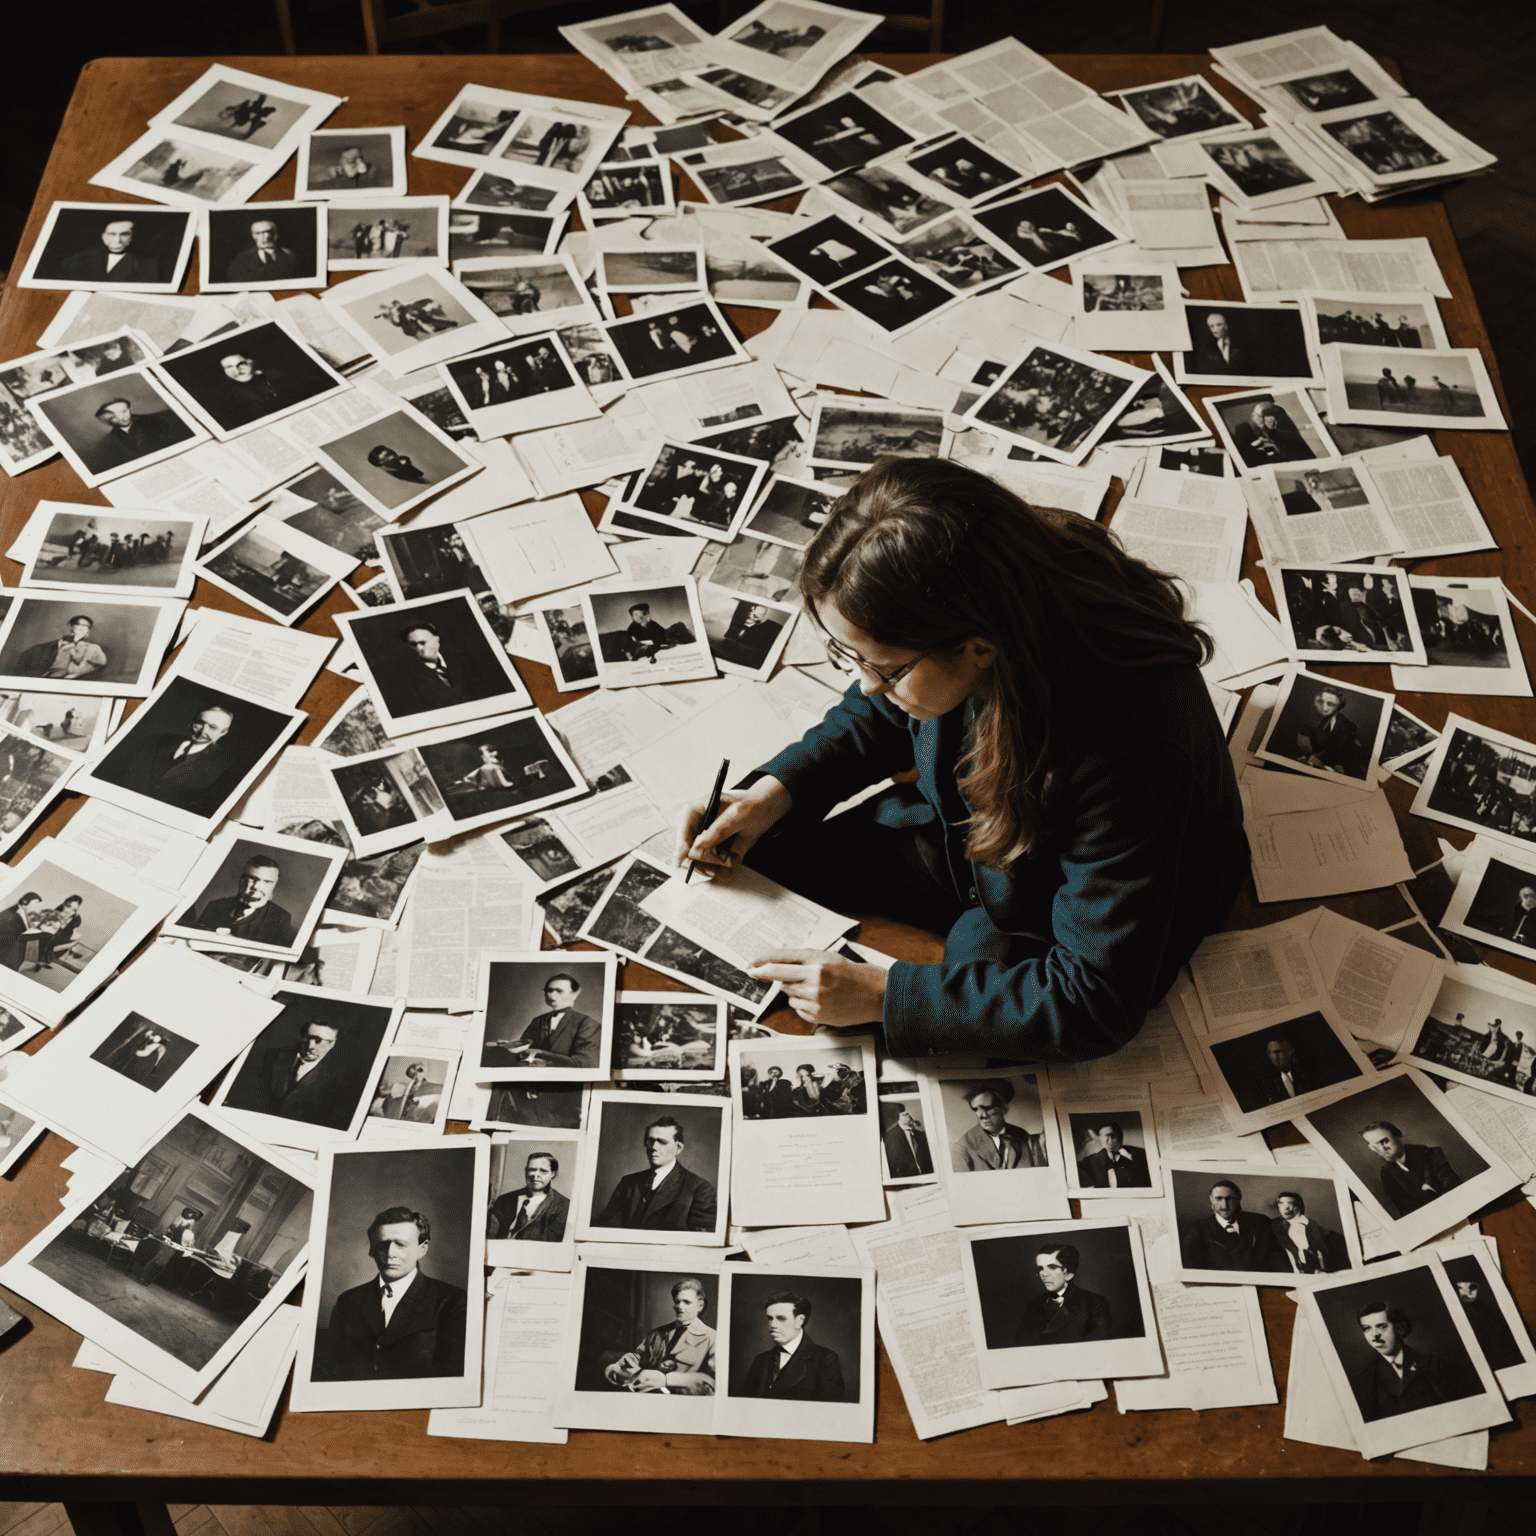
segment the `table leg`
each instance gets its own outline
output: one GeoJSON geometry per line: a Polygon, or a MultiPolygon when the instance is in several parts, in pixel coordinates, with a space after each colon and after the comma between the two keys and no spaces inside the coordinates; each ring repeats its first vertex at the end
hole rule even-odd
{"type": "Polygon", "coordinates": [[[141,1503],[81,1503],[65,1502],[64,1508],[75,1536],[177,1536],[165,1504],[141,1503]]]}

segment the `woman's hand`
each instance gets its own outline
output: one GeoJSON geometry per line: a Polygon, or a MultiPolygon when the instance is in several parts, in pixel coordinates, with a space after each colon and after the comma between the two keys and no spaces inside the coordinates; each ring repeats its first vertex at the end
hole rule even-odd
{"type": "Polygon", "coordinates": [[[771,952],[756,959],[747,970],[756,979],[780,981],[793,1012],[809,1023],[839,1028],[881,1021],[887,972],[877,965],[854,963],[825,950],[798,949],[771,952]]]}
{"type": "Polygon", "coordinates": [[[702,827],[707,804],[700,801],[686,808],[678,836],[676,859],[679,868],[691,860],[699,864],[699,873],[713,879],[730,880],[737,874],[748,851],[792,806],[790,794],[779,781],[766,775],[744,791],[723,791],[719,812],[710,827],[702,827]]]}

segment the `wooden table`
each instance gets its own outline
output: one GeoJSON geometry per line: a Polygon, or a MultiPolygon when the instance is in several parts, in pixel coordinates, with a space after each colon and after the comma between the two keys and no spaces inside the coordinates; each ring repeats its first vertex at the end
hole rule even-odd
{"type": "MultiPolygon", "coordinates": [[[[1357,1455],[1282,1440],[1282,1407],[1118,1415],[1113,1406],[1011,1429],[999,1424],[927,1443],[916,1440],[889,1362],[881,1358],[877,1439],[873,1446],[577,1432],[565,1448],[427,1438],[425,1413],[280,1415],[268,1440],[254,1440],[103,1403],[101,1376],[69,1369],[79,1338],[27,1303],[30,1328],[0,1345],[0,1498],[69,1501],[79,1529],[170,1529],[131,1523],[130,1501],[442,1505],[520,1503],[980,1503],[1515,1500],[1536,1494],[1536,1430],[1518,1423],[1494,1434],[1487,1477],[1402,1461],[1365,1462],[1357,1455]]],[[[387,57],[229,60],[293,83],[347,94],[333,125],[407,124],[413,144],[464,81],[612,103],[621,99],[615,86],[580,57],[387,57]]],[[[145,121],[213,61],[105,59],[84,69],[22,244],[29,250],[54,199],[116,200],[86,179],[143,131],[145,121]]],[[[1510,439],[1504,434],[1443,434],[1505,552],[1424,565],[1461,574],[1504,573],[1521,599],[1536,607],[1536,586],[1514,562],[1536,523],[1510,439]]],[[[1491,350],[1439,199],[1417,195],[1372,208],[1352,199],[1336,203],[1342,225],[1353,238],[1428,235],[1455,296],[1441,308],[1453,344],[1491,350]]],[[[0,1189],[0,1254],[11,1254],[58,1212],[67,1144],[50,1134],[0,1189]]],[[[1536,1213],[1514,1194],[1485,1223],[1500,1241],[1510,1284],[1527,1317],[1536,1320],[1536,1213]]],[[[58,461],[0,485],[0,548],[7,548],[41,497],[104,503],[58,461]]],[[[1137,85],[1207,69],[1206,57],[1091,57],[1058,61],[1097,90],[1137,85]]],[[[1536,736],[1536,710],[1529,701],[1406,695],[1405,705],[1436,726],[1452,707],[1520,737],[1536,736]]],[[[9,288],[0,307],[0,359],[29,351],[62,295],[9,288]]],[[[1293,1307],[1278,1289],[1261,1291],[1275,1373],[1284,1388],[1293,1307]]],[[[1408,785],[1389,784],[1416,866],[1434,858],[1437,827],[1407,819],[1408,785]]],[[[935,942],[891,925],[868,927],[871,941],[911,959],[937,959],[935,942]]],[[[1400,914],[1401,901],[1389,890],[1332,903],[1359,920],[1379,925],[1400,914]]],[[[454,193],[468,172],[412,159],[411,193],[454,193]]],[[[350,688],[325,673],[306,699],[309,739],[350,688]]],[[[1195,297],[1241,298],[1231,266],[1186,274],[1195,297]]],[[[1275,921],[1312,904],[1257,907],[1248,900],[1232,917],[1233,928],[1275,921]]],[[[518,665],[543,709],[563,703],[542,666],[518,665]]],[[[326,635],[343,600],[334,594],[303,628],[326,635]]],[[[1536,966],[1493,952],[1489,963],[1536,980],[1536,966]]],[[[1352,680],[1390,689],[1387,670],[1353,668],[1352,680]]],[[[200,585],[197,601],[243,611],[227,594],[200,585]]],[[[261,192],[262,199],[291,196],[291,168],[261,192]]],[[[772,318],[765,311],[731,311],[748,333],[772,318]]],[[[33,837],[55,830],[79,802],[57,809],[33,837]]],[[[906,71],[930,60],[905,54],[884,61],[906,71]]],[[[1250,541],[1246,566],[1267,587],[1250,541]]]]}

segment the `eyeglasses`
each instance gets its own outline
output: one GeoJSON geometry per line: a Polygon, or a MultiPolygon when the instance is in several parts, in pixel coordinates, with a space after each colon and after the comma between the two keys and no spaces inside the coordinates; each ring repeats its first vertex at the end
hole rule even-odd
{"type": "Polygon", "coordinates": [[[922,661],[942,651],[949,650],[962,642],[958,640],[947,642],[922,653],[888,673],[883,671],[824,632],[823,638],[825,650],[832,664],[847,675],[867,674],[885,688],[893,687],[906,676],[922,661]]]}

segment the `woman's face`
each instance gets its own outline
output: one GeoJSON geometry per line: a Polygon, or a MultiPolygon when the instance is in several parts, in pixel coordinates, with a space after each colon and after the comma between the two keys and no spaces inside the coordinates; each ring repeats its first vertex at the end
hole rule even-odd
{"type": "MultiPolygon", "coordinates": [[[[926,657],[889,687],[862,669],[857,675],[864,696],[882,694],[905,713],[920,721],[938,718],[956,708],[969,697],[987,690],[995,652],[984,641],[971,639],[959,655],[935,655],[926,657]]],[[[921,650],[882,645],[850,622],[829,602],[817,613],[830,636],[888,675],[921,654],[921,650]]]]}

